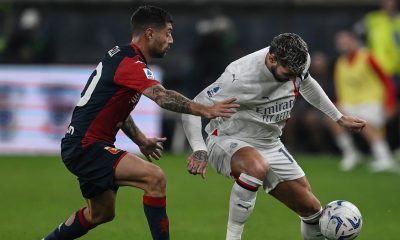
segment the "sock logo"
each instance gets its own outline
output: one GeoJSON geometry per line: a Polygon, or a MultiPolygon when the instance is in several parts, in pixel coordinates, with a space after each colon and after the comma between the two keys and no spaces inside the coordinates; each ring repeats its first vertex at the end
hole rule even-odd
{"type": "Polygon", "coordinates": [[[169,230],[169,221],[167,217],[166,217],[162,218],[162,219],[160,223],[161,228],[161,232],[165,234],[168,234],[169,230]]]}
{"type": "Polygon", "coordinates": [[[236,205],[247,210],[249,210],[250,206],[248,207],[245,206],[239,203],[239,204],[236,205]]]}

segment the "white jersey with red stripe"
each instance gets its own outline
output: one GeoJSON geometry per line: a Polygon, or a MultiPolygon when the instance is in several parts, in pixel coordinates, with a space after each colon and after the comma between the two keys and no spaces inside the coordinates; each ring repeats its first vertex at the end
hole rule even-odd
{"type": "Polygon", "coordinates": [[[307,73],[310,62],[310,57],[308,57],[307,67],[303,74],[294,81],[282,82],[277,81],[265,64],[265,59],[270,47],[268,47],[243,57],[229,64],[222,75],[212,84],[198,95],[195,99],[195,101],[208,104],[221,101],[227,98],[233,97],[238,98],[236,102],[241,106],[235,114],[230,118],[219,118],[211,120],[206,129],[207,134],[213,134],[233,136],[238,139],[254,142],[272,143],[277,141],[288,118],[290,118],[290,112],[293,106],[302,84],[307,73]]]}

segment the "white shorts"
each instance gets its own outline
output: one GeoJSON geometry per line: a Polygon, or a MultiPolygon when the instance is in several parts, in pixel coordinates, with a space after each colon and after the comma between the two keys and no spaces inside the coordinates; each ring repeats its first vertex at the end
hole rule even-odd
{"type": "Polygon", "coordinates": [[[216,171],[220,174],[227,177],[231,177],[231,158],[236,151],[244,147],[252,147],[259,151],[263,157],[265,162],[269,165],[270,169],[264,182],[264,191],[269,192],[272,190],[281,182],[298,179],[306,175],[305,173],[280,141],[274,147],[264,147],[262,148],[254,146],[249,143],[236,139],[225,137],[216,137],[212,136],[207,139],[207,145],[209,152],[209,162],[216,171]]]}
{"type": "Polygon", "coordinates": [[[366,120],[369,124],[377,128],[378,128],[382,127],[385,123],[385,115],[384,108],[381,104],[377,103],[364,103],[366,104],[346,105],[342,106],[342,110],[345,114],[366,120]]]}

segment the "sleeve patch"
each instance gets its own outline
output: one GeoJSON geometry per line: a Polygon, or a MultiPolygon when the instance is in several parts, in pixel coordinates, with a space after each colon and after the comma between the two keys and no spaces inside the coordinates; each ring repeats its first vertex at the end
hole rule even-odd
{"type": "Polygon", "coordinates": [[[155,77],[153,73],[150,69],[146,68],[143,68],[143,70],[147,78],[150,79],[155,80],[155,77]]]}
{"type": "Polygon", "coordinates": [[[117,53],[121,51],[120,50],[119,46],[115,46],[115,47],[108,51],[109,56],[112,57],[117,53]]]}
{"type": "Polygon", "coordinates": [[[207,91],[208,98],[209,96],[210,98],[216,95],[221,89],[219,86],[214,86],[216,87],[213,87],[208,90],[207,91]]]}

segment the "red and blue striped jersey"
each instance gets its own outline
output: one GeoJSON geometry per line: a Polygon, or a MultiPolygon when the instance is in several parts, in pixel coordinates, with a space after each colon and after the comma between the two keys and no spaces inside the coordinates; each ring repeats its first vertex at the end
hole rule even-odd
{"type": "Polygon", "coordinates": [[[81,94],[81,98],[78,103],[73,112],[71,123],[63,140],[73,140],[81,142],[83,148],[95,142],[102,142],[114,144],[116,135],[123,123],[127,118],[138,102],[143,91],[147,88],[153,85],[160,84],[155,79],[154,75],[148,67],[144,56],[136,45],[132,44],[123,46],[116,46],[107,53],[90,76],[86,85],[81,94]]]}

